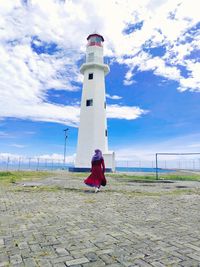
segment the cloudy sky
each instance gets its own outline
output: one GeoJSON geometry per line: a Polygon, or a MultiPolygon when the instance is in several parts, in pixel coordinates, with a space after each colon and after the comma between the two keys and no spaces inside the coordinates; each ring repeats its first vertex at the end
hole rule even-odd
{"type": "Polygon", "coordinates": [[[111,71],[106,78],[107,110],[108,124],[109,149],[115,151],[117,158],[121,160],[148,159],[156,152],[200,152],[200,14],[197,0],[41,0],[0,0],[0,151],[0,155],[12,155],[54,157],[63,158],[64,129],[69,127],[69,136],[67,142],[67,159],[71,160],[76,152],[76,146],[79,120],[82,79],[79,69],[83,62],[87,36],[96,31],[105,37],[104,48],[105,60],[109,63],[111,71]]]}

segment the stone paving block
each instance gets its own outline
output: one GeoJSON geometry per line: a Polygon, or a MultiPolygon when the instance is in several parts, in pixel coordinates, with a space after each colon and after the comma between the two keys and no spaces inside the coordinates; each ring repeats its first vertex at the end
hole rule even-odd
{"type": "Polygon", "coordinates": [[[22,249],[20,250],[25,249],[29,249],[29,246],[27,242],[19,242],[18,245],[19,249],[22,249]]]}
{"type": "Polygon", "coordinates": [[[80,256],[84,256],[84,254],[91,252],[96,252],[97,250],[97,248],[95,247],[89,247],[91,248],[87,248],[79,250],[74,250],[70,251],[70,253],[73,257],[78,258],[76,257],[80,258],[80,256]]]}
{"type": "Polygon", "coordinates": [[[51,259],[51,262],[54,266],[54,264],[63,263],[67,261],[69,261],[75,259],[71,256],[70,255],[66,256],[62,256],[55,258],[51,259]]]}
{"type": "Polygon", "coordinates": [[[161,261],[169,265],[171,264],[175,264],[180,262],[182,260],[180,258],[172,256],[173,255],[169,255],[166,260],[163,260],[161,261]]]}
{"type": "Polygon", "coordinates": [[[23,260],[25,266],[30,267],[38,267],[38,266],[35,260],[31,258],[27,258],[23,260]]]}
{"type": "Polygon", "coordinates": [[[9,261],[9,259],[8,255],[7,255],[4,253],[0,253],[0,262],[5,262],[9,261]]]}
{"type": "Polygon", "coordinates": [[[183,255],[177,251],[173,251],[169,253],[171,254],[170,255],[174,256],[181,260],[186,260],[186,255],[183,255]]]}
{"type": "Polygon", "coordinates": [[[98,260],[98,256],[93,252],[89,252],[85,254],[85,256],[90,262],[94,262],[98,260]]]}
{"type": "Polygon", "coordinates": [[[9,262],[10,261],[1,261],[0,263],[0,267],[8,267],[10,265],[9,262]]]}
{"type": "Polygon", "coordinates": [[[187,254],[188,257],[195,260],[199,261],[200,264],[200,253],[198,254],[194,253],[192,254],[187,254]]]}
{"type": "Polygon", "coordinates": [[[42,267],[52,267],[52,266],[51,262],[45,259],[37,259],[37,264],[42,267]]]}
{"type": "Polygon", "coordinates": [[[106,266],[105,262],[103,262],[103,261],[99,259],[98,261],[86,263],[82,264],[83,267],[102,267],[106,266]]]}
{"type": "Polygon", "coordinates": [[[5,262],[16,255],[20,256],[22,261],[14,265],[22,265],[30,259],[37,259],[39,266],[62,266],[69,262],[86,267],[116,266],[128,267],[133,266],[142,266],[147,263],[155,267],[166,266],[170,264],[174,267],[199,266],[199,256],[200,239],[198,234],[200,230],[199,221],[199,212],[200,208],[199,195],[191,190],[200,192],[200,182],[175,182],[169,185],[159,183],[149,184],[129,182],[109,178],[110,187],[106,187],[100,194],[90,194],[84,191],[85,187],[82,183],[82,178],[75,177],[70,178],[66,172],[63,176],[52,177],[40,182],[41,184],[54,186],[59,184],[62,190],[51,191],[27,189],[19,186],[20,191],[16,191],[16,185],[7,187],[0,186],[0,203],[5,203],[6,211],[0,210],[0,262],[5,262]],[[188,185],[191,191],[189,195],[183,192],[173,196],[173,190],[177,190],[176,185],[188,185]],[[160,197],[152,197],[150,193],[159,193],[160,197]],[[141,195],[135,196],[135,192],[141,192],[141,195]],[[7,258],[1,259],[1,255],[7,255],[7,258]],[[96,203],[101,203],[97,210],[96,203]],[[83,262],[76,262],[82,258],[83,262]]]}
{"type": "Polygon", "coordinates": [[[67,266],[63,263],[57,263],[52,266],[54,267],[65,267],[67,266]]]}
{"type": "MultiPolygon", "coordinates": [[[[124,266],[122,267],[126,266],[126,262],[125,264],[116,263],[112,263],[114,264],[110,264],[106,266],[111,267],[121,267],[124,266]]],[[[130,262],[127,266],[129,267],[130,266],[130,262]]]]}
{"type": "Polygon", "coordinates": [[[188,247],[198,252],[200,252],[200,246],[196,246],[192,244],[187,244],[187,248],[188,247]]]}
{"type": "Polygon", "coordinates": [[[155,267],[165,267],[167,266],[159,262],[153,261],[155,262],[151,262],[151,265],[155,267]]]}
{"type": "Polygon", "coordinates": [[[41,250],[41,246],[38,244],[33,244],[35,245],[30,245],[30,247],[31,251],[36,252],[40,251],[41,250]]]}
{"type": "Polygon", "coordinates": [[[56,252],[57,254],[62,256],[67,255],[69,255],[69,252],[64,248],[60,248],[62,247],[58,248],[60,247],[56,248],[56,252]]]}
{"type": "Polygon", "coordinates": [[[113,253],[114,249],[115,248],[106,248],[108,249],[104,249],[96,251],[97,256],[98,255],[105,254],[109,254],[113,253]]]}
{"type": "Polygon", "coordinates": [[[89,260],[85,257],[81,257],[83,258],[79,258],[71,260],[65,262],[66,265],[69,266],[80,264],[83,264],[89,262],[89,260]]]}
{"type": "Polygon", "coordinates": [[[21,255],[13,255],[11,256],[10,257],[10,262],[12,265],[21,263],[22,261],[21,255]]]}
{"type": "Polygon", "coordinates": [[[25,250],[21,250],[20,255],[21,253],[21,257],[24,259],[29,258],[32,256],[32,251],[31,253],[30,249],[23,249],[25,250]]]}
{"type": "Polygon", "coordinates": [[[106,254],[101,254],[103,255],[99,255],[99,258],[103,260],[105,263],[105,264],[109,265],[108,264],[116,263],[117,261],[116,262],[116,258],[117,257],[106,254]]]}
{"type": "Polygon", "coordinates": [[[186,261],[181,261],[180,264],[182,267],[199,267],[199,261],[197,261],[190,259],[192,260],[186,261]]]}
{"type": "Polygon", "coordinates": [[[137,259],[133,261],[133,263],[141,267],[151,267],[153,266],[144,260],[140,259],[137,259]]]}
{"type": "Polygon", "coordinates": [[[18,247],[8,247],[6,250],[8,255],[10,256],[13,255],[11,256],[15,255],[20,254],[20,251],[18,247]]]}
{"type": "Polygon", "coordinates": [[[22,263],[24,262],[12,265],[12,267],[25,267],[24,263],[22,263]]]}

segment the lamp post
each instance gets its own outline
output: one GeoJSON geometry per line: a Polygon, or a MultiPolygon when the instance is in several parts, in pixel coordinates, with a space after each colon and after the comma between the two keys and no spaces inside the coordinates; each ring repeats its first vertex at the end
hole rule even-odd
{"type": "Polygon", "coordinates": [[[66,149],[66,141],[68,137],[67,132],[69,129],[67,128],[63,130],[64,132],[64,152],[63,165],[65,165],[66,149]]]}

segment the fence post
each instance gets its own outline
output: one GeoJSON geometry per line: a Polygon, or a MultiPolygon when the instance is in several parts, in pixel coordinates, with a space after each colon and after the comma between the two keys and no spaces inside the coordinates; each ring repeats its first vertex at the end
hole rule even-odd
{"type": "Polygon", "coordinates": [[[195,170],[195,160],[193,160],[193,170],[195,170]]]}
{"type": "Polygon", "coordinates": [[[156,180],[158,180],[158,167],[157,156],[157,152],[156,154],[156,180]]]}
{"type": "Polygon", "coordinates": [[[53,169],[53,158],[52,160],[52,171],[53,169]]]}
{"type": "Polygon", "coordinates": [[[38,172],[39,168],[39,158],[37,158],[37,169],[36,169],[38,172]]]}
{"type": "Polygon", "coordinates": [[[18,165],[18,172],[20,170],[21,164],[21,158],[19,156],[18,165]]]}
{"type": "Polygon", "coordinates": [[[29,158],[29,164],[28,167],[30,171],[30,166],[31,158],[29,158]]]}
{"type": "Polygon", "coordinates": [[[8,156],[7,160],[6,171],[8,171],[9,164],[10,158],[8,156]]]}

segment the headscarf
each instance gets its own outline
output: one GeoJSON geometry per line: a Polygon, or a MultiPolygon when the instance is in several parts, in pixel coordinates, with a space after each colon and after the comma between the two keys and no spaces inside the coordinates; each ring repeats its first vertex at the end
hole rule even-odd
{"type": "Polygon", "coordinates": [[[103,158],[102,153],[100,149],[95,149],[95,153],[92,158],[92,162],[97,160],[101,160],[103,158]]]}

